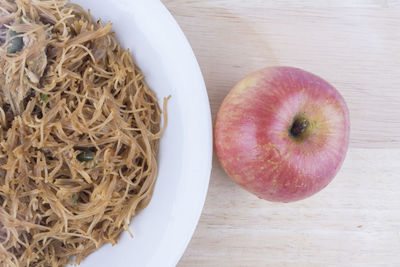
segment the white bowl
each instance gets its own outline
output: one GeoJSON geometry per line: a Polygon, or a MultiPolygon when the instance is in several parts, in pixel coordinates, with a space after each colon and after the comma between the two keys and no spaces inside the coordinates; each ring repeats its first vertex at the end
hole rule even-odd
{"type": "Polygon", "coordinates": [[[124,48],[130,48],[136,63],[142,70],[150,87],[157,93],[161,104],[163,97],[172,96],[168,104],[168,126],[161,142],[159,161],[159,173],[153,197],[148,207],[133,218],[130,229],[135,237],[131,238],[127,232],[123,233],[117,245],[113,247],[107,244],[83,261],[81,267],[98,266],[116,267],[175,266],[178,262],[190,240],[197,224],[205,201],[210,175],[212,155],[212,125],[208,98],[202,75],[192,50],[180,28],[163,4],[157,0],[76,0],[75,2],[90,10],[94,18],[102,18],[103,22],[111,21],[117,37],[124,48]]]}

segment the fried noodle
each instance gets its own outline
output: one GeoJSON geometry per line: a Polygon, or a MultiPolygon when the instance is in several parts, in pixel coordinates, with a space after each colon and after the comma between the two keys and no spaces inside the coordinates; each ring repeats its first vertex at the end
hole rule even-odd
{"type": "Polygon", "coordinates": [[[82,260],[105,243],[115,244],[122,231],[127,230],[132,216],[150,202],[156,178],[158,143],[163,130],[160,126],[162,117],[155,93],[149,89],[140,70],[133,63],[130,52],[122,49],[111,31],[111,24],[104,25],[101,21],[94,22],[89,14],[80,7],[61,0],[0,0],[0,227],[0,266],[44,266],[64,266],[72,261],[79,264],[82,260]]]}

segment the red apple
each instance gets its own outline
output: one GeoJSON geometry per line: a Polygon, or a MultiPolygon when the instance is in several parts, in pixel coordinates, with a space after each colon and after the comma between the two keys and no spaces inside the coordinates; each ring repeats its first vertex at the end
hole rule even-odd
{"type": "Polygon", "coordinates": [[[217,115],[215,126],[215,143],[217,156],[222,166],[229,176],[239,185],[262,199],[279,202],[291,202],[306,198],[316,193],[328,185],[340,169],[348,149],[350,126],[348,109],[343,98],[335,88],[320,77],[300,69],[289,67],[272,67],[261,70],[250,75],[238,83],[227,96],[223,102],[217,115]]]}

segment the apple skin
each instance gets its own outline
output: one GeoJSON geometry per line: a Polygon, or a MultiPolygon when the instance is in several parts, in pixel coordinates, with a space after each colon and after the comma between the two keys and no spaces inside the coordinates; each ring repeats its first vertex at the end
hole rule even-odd
{"type": "Polygon", "coordinates": [[[329,184],[338,172],[343,162],[348,149],[350,129],[349,111],[343,98],[337,90],[322,78],[300,69],[291,67],[269,67],[254,73],[245,78],[234,87],[224,100],[217,115],[214,129],[216,153],[223,168],[226,172],[237,184],[260,198],[275,202],[292,202],[307,198],[321,190],[329,184]],[[296,131],[298,125],[303,126],[302,131],[296,131]]]}

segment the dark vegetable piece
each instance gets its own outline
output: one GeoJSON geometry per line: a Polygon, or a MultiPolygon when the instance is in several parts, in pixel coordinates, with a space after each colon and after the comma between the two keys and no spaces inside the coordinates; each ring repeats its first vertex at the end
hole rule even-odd
{"type": "Polygon", "coordinates": [[[8,54],[14,54],[22,50],[24,45],[23,38],[24,37],[16,37],[18,34],[18,33],[12,30],[11,30],[9,34],[11,38],[12,37],[15,37],[10,43],[10,45],[7,50],[8,54]]]}
{"type": "Polygon", "coordinates": [[[95,153],[90,151],[85,151],[81,152],[81,153],[77,155],[77,160],[81,162],[89,162],[93,160],[95,155],[95,153]]]}
{"type": "Polygon", "coordinates": [[[32,98],[36,96],[36,94],[34,90],[35,89],[29,88],[23,100],[23,104],[24,108],[26,108],[28,104],[31,100],[32,98]]]}

